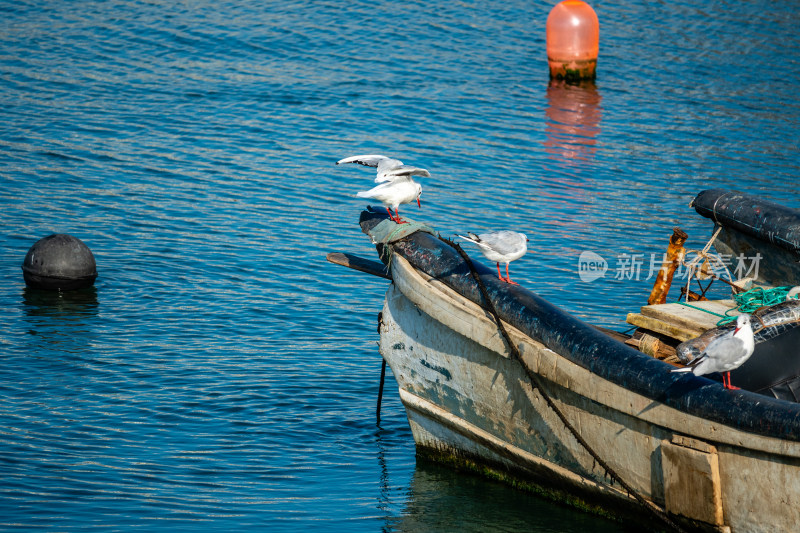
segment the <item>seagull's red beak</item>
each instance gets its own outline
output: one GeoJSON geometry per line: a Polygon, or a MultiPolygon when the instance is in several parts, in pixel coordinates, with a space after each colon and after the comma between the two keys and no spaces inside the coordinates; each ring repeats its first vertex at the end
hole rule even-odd
{"type": "Polygon", "coordinates": [[[738,326],[737,326],[734,331],[733,335],[736,335],[741,328],[738,326]]]}
{"type": "Polygon", "coordinates": [[[421,209],[421,203],[419,195],[417,198],[418,208],[421,209]]]}

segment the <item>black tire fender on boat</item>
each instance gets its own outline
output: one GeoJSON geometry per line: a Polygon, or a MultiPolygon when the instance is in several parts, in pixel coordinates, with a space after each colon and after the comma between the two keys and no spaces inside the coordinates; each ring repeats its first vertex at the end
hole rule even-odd
{"type": "Polygon", "coordinates": [[[800,211],[744,193],[719,189],[711,189],[700,192],[691,203],[697,213],[725,227],[731,228],[750,236],[772,244],[793,253],[796,260],[800,260],[800,211]]]}

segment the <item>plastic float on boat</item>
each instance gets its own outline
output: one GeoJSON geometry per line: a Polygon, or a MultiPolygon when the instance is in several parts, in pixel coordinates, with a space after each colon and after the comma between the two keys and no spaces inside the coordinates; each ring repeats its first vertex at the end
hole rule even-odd
{"type": "MultiPolygon", "coordinates": [[[[756,385],[734,376],[734,382],[745,390],[726,390],[718,379],[669,372],[681,363],[681,342],[698,343],[704,334],[713,335],[721,315],[736,316],[735,301],[692,301],[691,306],[672,303],[647,305],[627,319],[639,328],[633,337],[594,327],[554,306],[529,289],[501,282],[491,268],[469,259],[455,243],[436,236],[432,228],[413,222],[400,230],[381,210],[362,212],[360,225],[376,245],[382,263],[331,253],[329,260],[391,279],[380,315],[380,353],[394,373],[419,455],[466,465],[575,505],[607,515],[641,521],[651,527],[655,516],[669,530],[748,532],[793,530],[800,521],[800,405],[775,389],[776,380],[790,385],[798,381],[797,318],[799,302],[790,300],[752,314],[761,317],[764,337],[745,366],[762,375],[756,385]]],[[[741,220],[751,233],[768,237],[764,250],[775,261],[784,261],[798,250],[792,246],[791,210],[779,209],[785,223],[773,228],[774,217],[752,217],[745,205],[758,205],[762,213],[776,206],[723,192],[702,192],[693,205],[702,216],[712,199],[711,219],[732,233],[741,220]]],[[[799,285],[797,278],[788,278],[780,284],[799,285]]],[[[675,248],[673,258],[687,256],[675,248]]],[[[706,276],[699,261],[696,272],[706,276]]]]}

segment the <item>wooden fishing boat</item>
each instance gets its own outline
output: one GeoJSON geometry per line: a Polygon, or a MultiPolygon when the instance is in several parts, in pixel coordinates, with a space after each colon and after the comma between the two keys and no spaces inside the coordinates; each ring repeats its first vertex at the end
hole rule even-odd
{"type": "MultiPolygon", "coordinates": [[[[780,333],[760,343],[749,363],[752,367],[782,365],[771,373],[760,369],[759,390],[725,390],[719,380],[669,372],[679,361],[669,339],[677,344],[714,327],[705,316],[694,319],[682,311],[658,310],[660,303],[642,310],[644,335],[633,338],[591,326],[556,307],[526,288],[500,282],[493,270],[468,259],[457,247],[415,223],[397,226],[378,210],[362,212],[361,227],[373,240],[392,280],[380,316],[380,352],[393,371],[420,455],[480,471],[592,511],[637,520],[669,530],[701,530],[739,532],[791,531],[800,523],[800,403],[786,399],[799,379],[795,319],[783,320],[780,333]],[[647,354],[631,346],[651,346],[646,337],[657,338],[664,346],[647,354]]],[[[696,199],[698,213],[713,198],[715,224],[724,225],[730,236],[739,231],[720,208],[725,191],[703,196],[696,199]]],[[[782,212],[781,224],[764,233],[791,242],[791,231],[800,230],[800,215],[782,212]]],[[[388,272],[365,261],[334,254],[328,259],[386,277],[388,272]]],[[[796,253],[800,246],[777,245],[761,238],[765,254],[796,253]]],[[[780,211],[779,205],[758,203],[762,213],[780,211]]],[[[717,305],[713,302],[699,302],[688,310],[704,315],[697,307],[717,305]]]]}

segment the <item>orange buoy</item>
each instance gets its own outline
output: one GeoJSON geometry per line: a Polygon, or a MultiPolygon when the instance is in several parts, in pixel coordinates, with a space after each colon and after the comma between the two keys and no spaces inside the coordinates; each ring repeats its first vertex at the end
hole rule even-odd
{"type": "Polygon", "coordinates": [[[582,0],[564,0],[555,6],[549,14],[546,25],[546,46],[551,79],[564,79],[570,81],[596,79],[596,67],[599,49],[599,20],[592,7],[582,0]]]}

